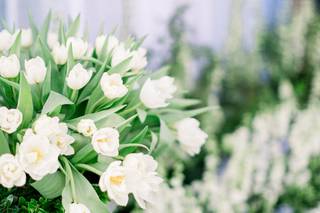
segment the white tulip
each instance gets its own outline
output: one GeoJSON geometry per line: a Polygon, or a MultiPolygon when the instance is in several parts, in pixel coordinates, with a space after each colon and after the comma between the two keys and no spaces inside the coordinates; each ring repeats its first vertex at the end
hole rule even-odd
{"type": "Polygon", "coordinates": [[[108,73],[104,73],[100,81],[100,85],[102,90],[103,91],[105,96],[110,99],[113,99],[122,97],[127,94],[128,90],[126,86],[124,85],[121,77],[119,73],[118,75],[117,73],[109,75],[108,73]]]}
{"type": "Polygon", "coordinates": [[[117,65],[127,59],[132,56],[131,52],[127,49],[125,47],[123,43],[122,43],[115,47],[114,48],[112,54],[111,66],[113,67],[117,65]]]}
{"type": "Polygon", "coordinates": [[[65,64],[67,62],[68,56],[68,51],[66,46],[57,44],[57,45],[53,47],[52,54],[53,57],[56,64],[61,65],[65,64]]]}
{"type": "Polygon", "coordinates": [[[26,175],[15,157],[11,154],[4,154],[0,156],[0,184],[7,188],[11,188],[14,186],[23,186],[26,182],[26,175]]]}
{"type": "Polygon", "coordinates": [[[81,119],[77,126],[77,131],[87,137],[91,137],[97,129],[95,124],[93,120],[89,119],[81,119]]]}
{"type": "Polygon", "coordinates": [[[52,49],[56,46],[59,45],[59,40],[58,35],[57,33],[49,32],[47,36],[47,43],[50,49],[52,49]]]}
{"type": "Polygon", "coordinates": [[[56,172],[59,167],[59,163],[58,158],[60,151],[56,146],[52,145],[46,137],[39,135],[33,134],[31,129],[28,129],[26,132],[22,142],[19,147],[17,154],[17,158],[24,171],[30,175],[34,180],[40,180],[48,174],[52,174],[56,172]]]}
{"type": "Polygon", "coordinates": [[[0,33],[0,51],[5,51],[9,50],[12,45],[13,45],[15,38],[15,37],[6,30],[2,30],[0,33]]]}
{"type": "Polygon", "coordinates": [[[83,204],[79,203],[73,203],[69,205],[69,213],[91,213],[91,212],[88,208],[88,207],[83,204]]]}
{"type": "Polygon", "coordinates": [[[4,77],[5,78],[14,78],[18,76],[20,69],[20,63],[18,57],[14,54],[7,57],[5,56],[1,56],[0,59],[0,76],[4,77]]]}
{"type": "Polygon", "coordinates": [[[140,153],[134,153],[132,154],[128,154],[125,158],[123,162],[123,166],[125,171],[126,181],[129,192],[133,193],[134,197],[138,203],[141,208],[146,208],[146,203],[154,203],[155,199],[156,192],[159,190],[159,186],[163,179],[158,176],[156,171],[158,164],[153,158],[152,156],[146,154],[140,153]]]}
{"type": "Polygon", "coordinates": [[[128,202],[128,195],[129,193],[127,189],[125,173],[123,166],[121,166],[121,161],[114,161],[109,165],[107,169],[101,176],[99,182],[99,186],[101,190],[103,192],[107,191],[108,195],[108,197],[112,200],[114,200],[117,204],[122,206],[126,206],[128,202]]]}
{"type": "Polygon", "coordinates": [[[29,27],[28,29],[21,29],[21,46],[24,48],[30,47],[31,46],[33,42],[32,31],[29,27]]]}
{"type": "Polygon", "coordinates": [[[101,55],[101,52],[105,43],[106,42],[107,42],[106,51],[108,53],[112,50],[119,44],[119,40],[114,36],[113,35],[109,35],[108,37],[105,35],[101,35],[97,37],[95,41],[95,46],[97,54],[97,55],[101,55]]]}
{"type": "Polygon", "coordinates": [[[67,41],[67,46],[68,50],[71,44],[72,46],[72,51],[74,59],[80,59],[85,56],[86,53],[88,49],[88,43],[80,38],[74,37],[69,37],[67,41]]]}
{"type": "Polygon", "coordinates": [[[92,75],[92,71],[91,70],[87,70],[79,63],[78,63],[70,70],[69,74],[66,79],[66,80],[68,87],[74,90],[78,90],[84,87],[89,81],[92,75]]]}
{"type": "Polygon", "coordinates": [[[21,112],[17,109],[9,109],[5,107],[0,107],[0,129],[10,134],[16,131],[20,125],[22,121],[23,116],[21,112]]]}
{"type": "Polygon", "coordinates": [[[54,145],[59,149],[61,154],[64,155],[70,155],[74,154],[74,150],[72,146],[71,145],[75,140],[72,136],[68,135],[68,128],[66,124],[64,123],[60,123],[58,117],[50,117],[46,115],[43,115],[38,118],[34,124],[33,131],[38,135],[44,136],[45,137],[49,139],[50,143],[54,145]]]}
{"type": "Polygon", "coordinates": [[[37,56],[37,57],[31,59],[27,61],[25,61],[25,75],[28,82],[31,85],[43,82],[45,78],[47,69],[44,61],[41,57],[37,56]]]}
{"type": "Polygon", "coordinates": [[[133,70],[140,70],[144,68],[147,64],[147,60],[146,55],[147,52],[146,49],[142,48],[140,48],[132,52],[132,56],[133,55],[131,62],[131,66],[133,70]]]}
{"type": "Polygon", "coordinates": [[[174,78],[168,77],[170,76],[164,76],[157,80],[155,80],[147,79],[142,88],[140,94],[140,99],[143,104],[147,107],[152,109],[157,108],[165,107],[169,105],[169,103],[167,103],[167,100],[171,99],[177,88],[174,84],[174,78]]]}
{"type": "Polygon", "coordinates": [[[175,125],[177,130],[177,137],[182,147],[188,154],[193,155],[198,154],[200,151],[201,147],[205,142],[208,136],[208,135],[199,128],[200,123],[199,122],[199,121],[193,118],[186,118],[180,121],[175,125]]]}
{"type": "Polygon", "coordinates": [[[114,157],[118,155],[119,143],[119,133],[116,129],[107,127],[97,130],[93,135],[92,140],[91,142],[94,149],[97,153],[107,156],[114,157]]]}

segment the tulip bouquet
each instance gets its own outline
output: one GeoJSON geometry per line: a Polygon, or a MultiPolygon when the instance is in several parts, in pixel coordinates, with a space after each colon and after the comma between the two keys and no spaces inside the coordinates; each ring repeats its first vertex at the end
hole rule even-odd
{"type": "Polygon", "coordinates": [[[125,207],[131,194],[142,209],[155,202],[154,196],[163,180],[157,172],[157,157],[169,146],[178,140],[182,150],[191,155],[197,154],[208,136],[199,127],[199,122],[192,117],[208,110],[209,108],[193,109],[200,102],[196,100],[183,98],[184,92],[178,92],[173,78],[166,75],[169,68],[165,67],[155,72],[144,71],[147,64],[146,50],[141,47],[142,40],[130,38],[123,42],[119,41],[113,34],[98,36],[92,46],[84,39],[78,36],[79,16],[67,26],[61,22],[56,33],[50,30],[50,13],[41,28],[37,28],[31,18],[30,29],[4,29],[0,33],[0,184],[5,188],[20,187],[29,184],[47,199],[60,198],[66,212],[108,212],[110,201],[125,207]]]}

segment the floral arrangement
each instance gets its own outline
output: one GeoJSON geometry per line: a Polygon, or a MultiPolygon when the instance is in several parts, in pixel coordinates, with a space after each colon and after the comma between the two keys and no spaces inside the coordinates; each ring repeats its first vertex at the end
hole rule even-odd
{"type": "Polygon", "coordinates": [[[50,30],[51,15],[50,13],[39,30],[30,18],[30,29],[4,29],[0,33],[0,183],[4,188],[21,187],[27,184],[32,186],[44,197],[50,199],[61,197],[61,201],[66,212],[107,212],[111,201],[121,206],[126,206],[131,194],[141,208],[146,208],[156,201],[156,194],[163,179],[157,171],[158,164],[155,158],[165,151],[166,147],[178,141],[182,150],[191,155],[199,153],[201,146],[205,143],[207,136],[199,127],[200,123],[193,117],[211,108],[192,109],[200,102],[196,100],[183,98],[185,92],[179,92],[172,77],[167,76],[168,67],[162,68],[156,72],[147,72],[145,68],[147,64],[146,50],[141,47],[142,41],[130,38],[123,42],[119,41],[113,34],[106,35],[102,34],[97,37],[93,46],[78,35],[79,16],[67,26],[61,22],[57,33],[50,30]]]}

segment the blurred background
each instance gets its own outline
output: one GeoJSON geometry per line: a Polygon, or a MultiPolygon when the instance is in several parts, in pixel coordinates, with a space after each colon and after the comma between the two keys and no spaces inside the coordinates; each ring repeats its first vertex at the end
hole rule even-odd
{"type": "MultiPolygon", "coordinates": [[[[319,1],[311,0],[186,0],[164,1],[132,0],[115,1],[101,0],[88,1],[84,0],[23,0],[0,0],[0,17],[9,23],[24,27],[28,27],[28,14],[32,15],[37,24],[41,24],[51,8],[54,20],[74,18],[80,13],[82,21],[81,29],[89,34],[88,40],[94,43],[94,39],[100,32],[110,32],[116,28],[117,35],[122,38],[132,35],[139,37],[147,35],[144,45],[148,50],[149,69],[156,69],[165,64],[170,64],[170,74],[175,76],[180,88],[191,91],[190,97],[201,99],[201,105],[215,105],[215,110],[199,117],[202,127],[210,137],[199,155],[191,158],[182,153],[178,146],[173,145],[163,154],[159,156],[161,173],[168,179],[168,184],[163,185],[157,205],[149,208],[146,212],[172,212],[176,213],[201,212],[277,212],[281,213],[302,212],[320,212],[320,112],[319,104],[320,92],[320,18],[319,1]]],[[[132,205],[117,212],[141,212],[132,205]]],[[[54,24],[51,30],[56,30],[54,24]]]]}

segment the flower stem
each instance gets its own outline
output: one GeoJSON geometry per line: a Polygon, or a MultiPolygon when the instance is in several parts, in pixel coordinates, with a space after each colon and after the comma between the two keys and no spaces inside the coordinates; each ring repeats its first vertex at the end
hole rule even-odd
{"type": "Polygon", "coordinates": [[[77,202],[77,199],[75,189],[75,184],[73,175],[72,170],[69,163],[70,163],[67,158],[64,157],[62,158],[65,164],[67,175],[68,173],[68,177],[70,180],[71,189],[72,195],[74,202],[77,202]]]}
{"type": "Polygon", "coordinates": [[[70,98],[72,102],[76,103],[78,92],[77,90],[72,90],[71,98],[70,98]]]}
{"type": "Polygon", "coordinates": [[[87,171],[89,171],[100,176],[104,173],[99,170],[89,165],[85,164],[77,164],[76,167],[81,168],[87,171]]]}

